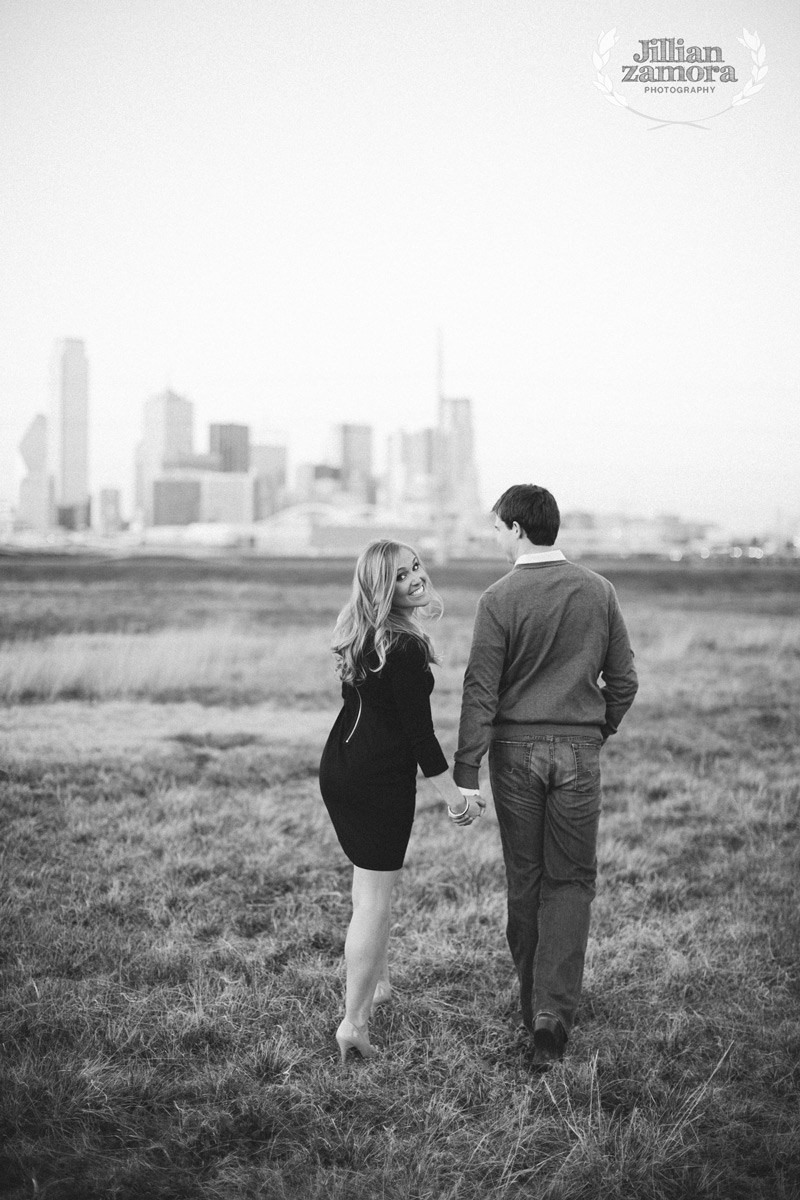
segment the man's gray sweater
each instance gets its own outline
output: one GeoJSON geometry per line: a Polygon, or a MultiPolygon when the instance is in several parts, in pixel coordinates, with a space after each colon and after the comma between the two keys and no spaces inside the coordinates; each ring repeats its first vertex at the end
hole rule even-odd
{"type": "Polygon", "coordinates": [[[454,772],[455,783],[464,788],[478,788],[479,765],[492,739],[527,740],[534,736],[559,735],[604,739],[615,732],[632,703],[638,686],[629,639],[613,586],[603,576],[565,560],[519,565],[487,589],[478,603],[472,646],[464,681],[462,709],[454,772]]]}

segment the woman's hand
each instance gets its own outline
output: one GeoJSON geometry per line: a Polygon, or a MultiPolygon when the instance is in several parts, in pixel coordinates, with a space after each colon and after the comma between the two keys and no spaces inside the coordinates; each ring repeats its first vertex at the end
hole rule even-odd
{"type": "Polygon", "coordinates": [[[448,804],[448,815],[455,825],[462,826],[470,825],[476,819],[483,815],[485,808],[485,803],[478,792],[467,793],[461,792],[463,803],[457,805],[456,810],[448,804]]]}
{"type": "Polygon", "coordinates": [[[485,803],[478,792],[470,789],[466,790],[467,794],[457,787],[448,770],[437,776],[428,776],[429,781],[435,788],[448,807],[448,813],[453,823],[460,826],[469,824],[482,815],[485,809],[485,803]]]}

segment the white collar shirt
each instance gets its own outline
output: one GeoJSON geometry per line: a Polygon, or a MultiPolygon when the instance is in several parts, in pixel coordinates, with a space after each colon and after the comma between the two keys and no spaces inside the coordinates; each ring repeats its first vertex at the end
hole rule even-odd
{"type": "Polygon", "coordinates": [[[518,557],[515,561],[514,566],[560,561],[565,560],[565,556],[561,550],[553,549],[555,550],[525,554],[518,557]]]}

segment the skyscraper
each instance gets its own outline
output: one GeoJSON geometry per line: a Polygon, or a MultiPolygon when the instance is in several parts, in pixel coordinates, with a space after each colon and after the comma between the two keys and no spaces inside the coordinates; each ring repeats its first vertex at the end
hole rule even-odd
{"type": "Polygon", "coordinates": [[[458,540],[464,538],[472,528],[480,511],[477,468],[475,460],[471,402],[468,398],[451,399],[440,397],[437,477],[441,515],[449,522],[451,536],[458,540]]]}
{"type": "Polygon", "coordinates": [[[19,446],[20,451],[28,472],[21,482],[18,516],[18,522],[23,528],[44,534],[53,522],[51,485],[47,469],[47,423],[44,414],[38,414],[30,424],[19,446]]]}
{"type": "Polygon", "coordinates": [[[112,536],[118,533],[122,528],[121,505],[121,494],[118,488],[102,488],[99,493],[95,521],[96,527],[103,536],[112,536]]]}
{"type": "Polygon", "coordinates": [[[68,338],[56,341],[51,360],[51,412],[47,435],[49,473],[51,477],[57,523],[69,529],[83,529],[89,525],[88,443],[88,365],[84,343],[81,339],[68,338]]]}
{"type": "Polygon", "coordinates": [[[285,446],[277,445],[253,445],[251,449],[251,468],[254,478],[254,515],[256,520],[262,520],[279,509],[284,501],[287,481],[287,450],[285,446]]]}
{"type": "Polygon", "coordinates": [[[137,506],[146,525],[153,524],[154,514],[153,483],[170,466],[179,464],[192,456],[193,442],[193,407],[192,402],[167,389],[145,401],[143,438],[137,450],[137,506]]]}
{"type": "Polygon", "coordinates": [[[169,464],[179,462],[193,453],[193,404],[167,388],[164,392],[150,398],[144,404],[144,435],[143,442],[145,457],[157,463],[159,471],[169,464]]]}
{"type": "Polygon", "coordinates": [[[368,425],[354,424],[342,424],[336,427],[342,488],[349,495],[363,502],[372,502],[374,498],[374,483],[372,469],[372,427],[368,425]]]}
{"type": "Polygon", "coordinates": [[[211,424],[209,428],[210,453],[220,459],[220,469],[224,472],[247,472],[250,467],[250,431],[248,426],[235,424],[211,424]]]}
{"type": "Polygon", "coordinates": [[[434,520],[434,508],[439,489],[437,473],[439,456],[438,451],[440,435],[437,429],[428,428],[409,433],[402,430],[390,435],[388,446],[388,459],[385,486],[385,501],[392,510],[413,522],[429,523],[434,520]]]}

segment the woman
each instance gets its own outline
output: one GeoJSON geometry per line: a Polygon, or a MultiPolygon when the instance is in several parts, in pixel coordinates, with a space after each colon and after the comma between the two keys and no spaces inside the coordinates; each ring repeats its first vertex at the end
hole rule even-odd
{"type": "Polygon", "coordinates": [[[320,789],[340,844],[353,865],[353,912],[344,947],[347,976],[345,1014],[336,1035],[343,1063],[351,1048],[367,1059],[376,1053],[369,1040],[368,1023],[373,1007],[391,998],[387,958],[392,888],[402,868],[414,818],[417,766],[431,780],[456,824],[466,825],[482,813],[484,805],[479,796],[465,797],[454,784],[433,729],[429,697],[434,685],[430,664],[437,661],[431,641],[418,622],[418,614],[441,615],[442,606],[415,551],[402,543],[382,539],[367,546],[357,562],[351,598],[337,619],[332,643],[345,702],[326,743],[320,766],[320,789]]]}

